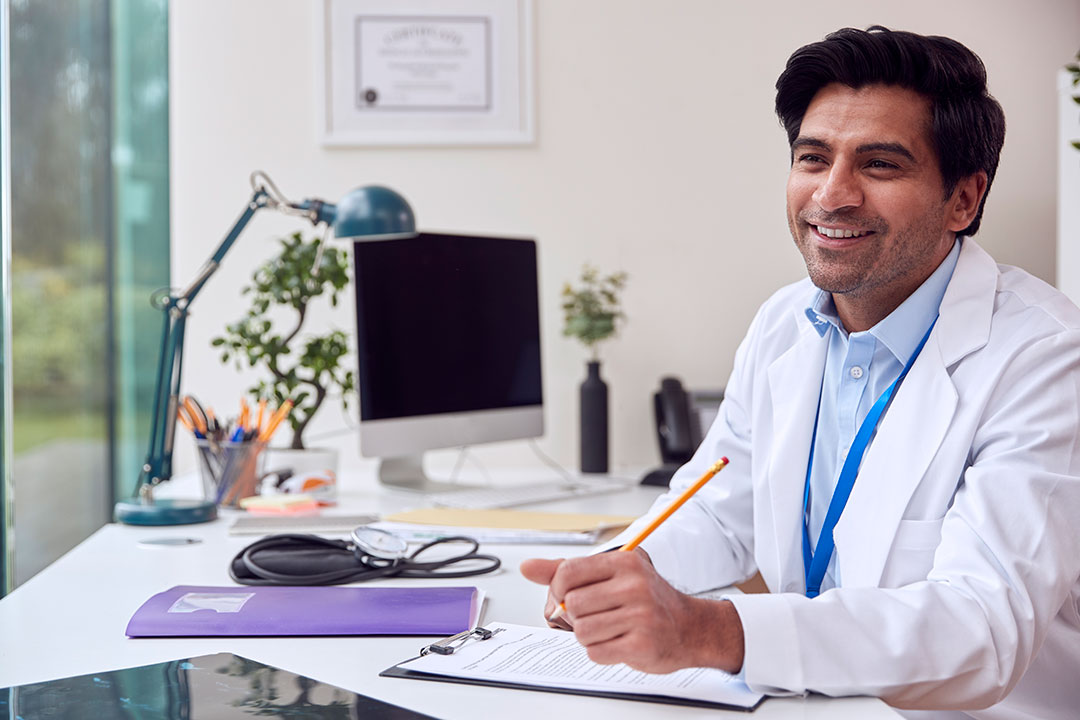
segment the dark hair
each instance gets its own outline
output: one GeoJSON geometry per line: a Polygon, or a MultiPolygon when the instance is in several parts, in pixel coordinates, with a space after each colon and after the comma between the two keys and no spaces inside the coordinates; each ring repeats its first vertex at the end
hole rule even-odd
{"type": "MultiPolygon", "coordinates": [[[[931,141],[938,158],[947,199],[961,180],[983,169],[987,175],[987,195],[995,175],[1005,134],[1005,117],[1000,105],[987,91],[985,66],[977,55],[957,41],[942,36],[925,36],[873,26],[865,31],[847,27],[830,34],[822,41],[806,45],[793,53],[777,82],[776,111],[791,143],[797,138],[805,112],[816,93],[828,84],[838,83],[857,89],[874,84],[895,85],[912,90],[929,99],[931,114],[931,141]]],[[[973,236],[978,230],[986,198],[985,194],[973,220],[960,234],[973,236]]]]}

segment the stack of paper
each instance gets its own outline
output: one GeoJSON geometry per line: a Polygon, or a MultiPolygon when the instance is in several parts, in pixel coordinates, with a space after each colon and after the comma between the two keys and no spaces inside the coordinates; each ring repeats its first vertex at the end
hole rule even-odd
{"type": "Polygon", "coordinates": [[[749,689],[741,678],[713,668],[688,668],[665,674],[651,674],[637,671],[624,664],[600,665],[589,659],[586,649],[578,642],[573,633],[547,628],[528,627],[503,623],[492,623],[485,627],[490,632],[486,639],[475,639],[462,643],[449,654],[428,653],[382,671],[381,676],[456,682],[698,706],[752,710],[763,700],[763,694],[749,689]]]}
{"type": "Polygon", "coordinates": [[[426,542],[435,538],[453,535],[467,535],[482,543],[497,544],[591,544],[628,526],[636,518],[628,516],[570,513],[536,512],[505,509],[476,509],[430,508],[413,510],[390,515],[370,526],[393,532],[411,542],[426,542]]]}

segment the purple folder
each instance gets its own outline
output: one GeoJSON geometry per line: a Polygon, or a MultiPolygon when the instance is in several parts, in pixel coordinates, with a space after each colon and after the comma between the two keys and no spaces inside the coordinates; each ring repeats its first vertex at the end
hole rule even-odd
{"type": "Polygon", "coordinates": [[[449,635],[475,627],[483,595],[474,587],[326,587],[318,586],[284,587],[271,586],[239,587],[176,586],[150,598],[135,612],[125,631],[128,637],[179,636],[399,635],[449,635]]]}

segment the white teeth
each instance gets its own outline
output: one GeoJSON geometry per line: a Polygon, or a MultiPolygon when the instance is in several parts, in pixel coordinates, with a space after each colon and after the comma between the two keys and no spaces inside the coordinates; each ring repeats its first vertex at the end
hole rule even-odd
{"type": "Polygon", "coordinates": [[[855,231],[848,229],[835,229],[822,226],[815,226],[818,232],[822,235],[831,238],[844,238],[861,237],[870,233],[870,231],[855,231]]]}

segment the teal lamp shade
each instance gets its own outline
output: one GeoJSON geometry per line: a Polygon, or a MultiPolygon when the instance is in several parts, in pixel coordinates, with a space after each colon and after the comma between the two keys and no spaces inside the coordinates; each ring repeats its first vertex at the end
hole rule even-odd
{"type": "Polygon", "coordinates": [[[324,213],[333,217],[331,221],[336,239],[377,240],[411,237],[416,235],[416,225],[414,213],[406,199],[393,190],[383,186],[366,186],[355,189],[342,198],[336,205],[325,208],[324,213]]]}

